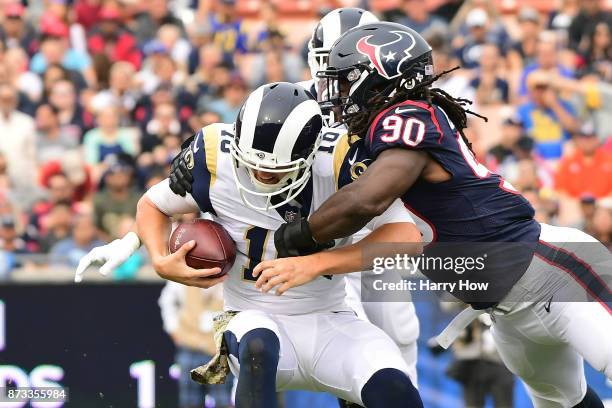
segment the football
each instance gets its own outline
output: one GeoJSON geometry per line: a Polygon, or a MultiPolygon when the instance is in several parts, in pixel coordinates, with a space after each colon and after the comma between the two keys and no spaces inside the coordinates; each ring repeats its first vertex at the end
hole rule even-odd
{"type": "Polygon", "coordinates": [[[172,253],[176,252],[182,245],[192,240],[196,241],[196,246],[186,254],[186,262],[188,266],[197,269],[204,269],[217,267],[221,268],[221,272],[217,276],[223,276],[229,271],[235,261],[236,249],[234,242],[225,229],[219,224],[211,220],[197,219],[192,221],[179,224],[174,230],[171,235],[169,243],[169,248],[172,253]]]}

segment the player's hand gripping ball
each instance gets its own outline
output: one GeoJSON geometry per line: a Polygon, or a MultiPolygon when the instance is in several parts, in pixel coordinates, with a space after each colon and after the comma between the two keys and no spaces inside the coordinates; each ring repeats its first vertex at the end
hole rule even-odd
{"type": "Polygon", "coordinates": [[[196,241],[196,246],[188,252],[185,258],[186,264],[195,269],[201,269],[220,268],[222,272],[212,277],[218,277],[227,274],[231,268],[235,260],[236,254],[236,249],[235,244],[225,229],[219,224],[213,221],[201,219],[197,219],[192,221],[179,224],[170,236],[169,246],[170,252],[175,253],[184,244],[192,240],[196,241]]]}

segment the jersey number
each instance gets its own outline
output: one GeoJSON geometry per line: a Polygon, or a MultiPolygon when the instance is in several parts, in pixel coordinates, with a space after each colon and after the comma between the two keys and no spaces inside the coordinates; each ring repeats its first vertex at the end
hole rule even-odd
{"type": "Polygon", "coordinates": [[[322,142],[318,149],[318,151],[324,151],[328,153],[333,153],[334,146],[333,143],[340,137],[342,133],[335,132],[331,131],[329,131],[320,136],[321,138],[321,142],[322,142]],[[325,145],[325,143],[329,143],[329,145],[325,145]]]}
{"type": "Polygon", "coordinates": [[[414,147],[423,141],[425,133],[425,124],[420,120],[412,117],[405,119],[403,117],[396,115],[392,115],[385,118],[382,123],[383,129],[392,132],[381,135],[382,142],[391,143],[397,141],[401,138],[406,145],[414,147]]]}
{"type": "Polygon", "coordinates": [[[253,270],[262,260],[270,231],[260,227],[253,226],[248,229],[247,230],[244,237],[247,242],[247,256],[248,258],[246,263],[242,268],[242,276],[244,280],[255,281],[258,279],[253,276],[253,270]]]}
{"type": "MultiPolygon", "coordinates": [[[[460,150],[464,158],[472,170],[475,175],[479,178],[485,178],[491,175],[491,173],[487,167],[477,161],[474,155],[465,142],[459,133],[457,133],[457,139],[460,150]]],[[[500,187],[505,190],[512,193],[519,194],[518,190],[509,182],[502,178],[500,183],[500,187]]]]}

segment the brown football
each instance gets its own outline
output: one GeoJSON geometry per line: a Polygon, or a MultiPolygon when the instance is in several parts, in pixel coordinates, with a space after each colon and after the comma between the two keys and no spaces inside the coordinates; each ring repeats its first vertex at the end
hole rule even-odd
{"type": "Polygon", "coordinates": [[[235,260],[236,252],[236,248],[232,239],[224,228],[219,224],[213,221],[202,219],[198,219],[188,222],[180,223],[172,233],[169,242],[169,248],[172,253],[176,252],[182,245],[192,240],[196,241],[196,246],[186,254],[186,262],[188,266],[197,269],[204,269],[217,267],[221,268],[221,273],[216,276],[225,275],[231,268],[235,260]]]}

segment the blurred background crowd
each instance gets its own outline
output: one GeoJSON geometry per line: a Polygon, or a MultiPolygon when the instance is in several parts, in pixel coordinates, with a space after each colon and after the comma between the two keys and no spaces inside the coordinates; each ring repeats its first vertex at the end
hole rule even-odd
{"type": "MultiPolygon", "coordinates": [[[[318,19],[334,7],[355,6],[369,9],[383,19],[405,24],[420,32],[431,43],[437,72],[461,66],[435,84],[453,95],[475,101],[471,109],[489,118],[487,122],[474,117],[468,135],[482,164],[501,174],[531,201],[541,222],[580,227],[609,245],[612,232],[612,23],[611,0],[267,0],[0,0],[0,278],[18,277],[21,272],[51,275],[57,266],[75,267],[80,257],[96,245],[124,235],[132,224],[139,194],[164,177],[183,140],[203,126],[217,121],[232,123],[247,92],[266,82],[308,80],[307,41],[318,19]]],[[[147,256],[137,253],[113,273],[115,279],[132,279],[142,270],[147,256]]]]}

